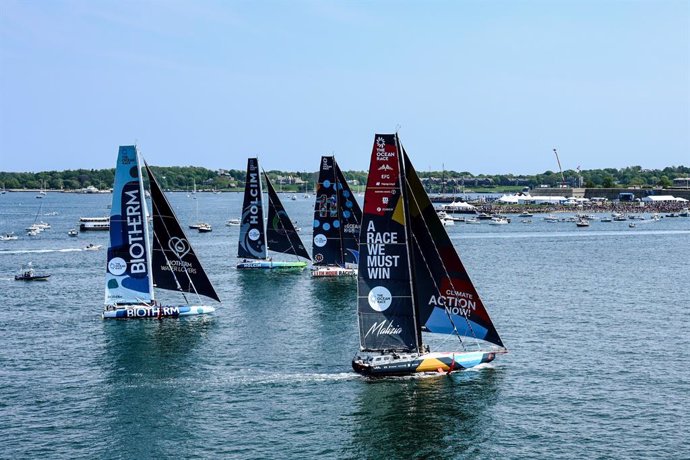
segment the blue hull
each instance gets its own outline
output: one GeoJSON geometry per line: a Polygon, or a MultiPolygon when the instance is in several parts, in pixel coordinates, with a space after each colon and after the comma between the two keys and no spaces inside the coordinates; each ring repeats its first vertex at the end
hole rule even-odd
{"type": "Polygon", "coordinates": [[[128,319],[151,318],[176,318],[182,316],[200,315],[214,312],[216,308],[209,306],[155,306],[155,307],[139,305],[124,307],[111,310],[105,310],[102,315],[103,319],[128,319]]]}

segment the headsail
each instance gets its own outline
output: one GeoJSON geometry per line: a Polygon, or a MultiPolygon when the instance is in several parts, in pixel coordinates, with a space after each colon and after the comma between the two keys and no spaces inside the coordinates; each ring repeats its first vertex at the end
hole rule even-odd
{"type": "Polygon", "coordinates": [[[238,251],[238,257],[242,258],[259,259],[266,259],[267,255],[266,235],[264,226],[264,222],[262,202],[262,193],[259,167],[257,158],[248,158],[244,198],[242,209],[238,251]]]}
{"type": "Polygon", "coordinates": [[[337,163],[334,161],[339,192],[339,205],[342,222],[342,233],[343,251],[345,255],[345,263],[349,262],[357,264],[359,259],[359,243],[360,225],[362,221],[362,212],[353,193],[352,193],[344,176],[337,163]]]}
{"type": "Polygon", "coordinates": [[[359,242],[360,254],[358,274],[358,314],[360,334],[360,348],[367,351],[384,350],[418,350],[421,346],[421,330],[415,312],[408,246],[404,192],[401,186],[402,163],[395,135],[377,135],[373,147],[364,202],[364,210],[359,242]]]}
{"type": "Polygon", "coordinates": [[[220,302],[220,300],[198,259],[191,245],[149,166],[145,163],[146,168],[149,178],[152,205],[153,227],[153,236],[152,269],[156,287],[171,290],[198,294],[206,296],[220,302]]]}
{"type": "Polygon", "coordinates": [[[420,321],[430,333],[457,334],[484,340],[500,346],[504,346],[458,255],[404,149],[401,147],[404,161],[408,189],[410,225],[413,236],[412,242],[415,279],[415,293],[420,315],[420,321]]]}
{"type": "Polygon", "coordinates": [[[276,252],[295,255],[310,260],[311,259],[277,195],[267,175],[264,172],[264,177],[266,182],[269,204],[267,226],[266,233],[268,249],[276,252]]]}
{"type": "Polygon", "coordinates": [[[110,221],[110,240],[108,249],[105,296],[105,305],[150,302],[154,298],[149,249],[149,233],[145,199],[138,154],[135,146],[120,146],[117,161],[113,191],[110,221]]]}
{"type": "Polygon", "coordinates": [[[361,211],[348,186],[346,181],[333,156],[322,156],[315,203],[313,226],[314,231],[313,242],[314,265],[336,265],[343,266],[347,263],[358,263],[358,242],[361,217],[361,211]]]}

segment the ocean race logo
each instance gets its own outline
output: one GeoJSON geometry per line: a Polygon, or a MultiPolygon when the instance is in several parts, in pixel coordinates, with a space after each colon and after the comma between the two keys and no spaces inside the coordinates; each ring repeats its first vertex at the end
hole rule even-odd
{"type": "Polygon", "coordinates": [[[373,221],[370,221],[367,227],[366,239],[367,249],[367,274],[369,279],[390,279],[391,268],[398,268],[400,261],[400,255],[390,255],[386,254],[386,245],[391,244],[398,244],[398,232],[377,232],[373,221]]]}
{"type": "Polygon", "coordinates": [[[395,152],[386,152],[386,143],[384,137],[378,137],[376,140],[376,157],[377,161],[388,161],[390,157],[395,156],[395,152]]]}
{"type": "Polygon", "coordinates": [[[315,245],[318,247],[324,247],[327,243],[327,238],[325,235],[321,234],[316,234],[318,235],[315,235],[313,240],[315,245]]]}
{"type": "Polygon", "coordinates": [[[372,288],[368,295],[368,302],[372,309],[378,312],[382,312],[388,309],[392,302],[392,295],[386,287],[382,286],[377,286],[372,288]]]}
{"type": "Polygon", "coordinates": [[[108,262],[108,270],[112,275],[119,276],[123,275],[126,271],[127,265],[125,260],[119,257],[115,257],[108,262]]]}

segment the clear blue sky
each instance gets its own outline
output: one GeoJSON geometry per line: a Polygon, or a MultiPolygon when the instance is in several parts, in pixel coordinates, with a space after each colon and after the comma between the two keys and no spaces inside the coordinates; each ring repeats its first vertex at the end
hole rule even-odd
{"type": "Polygon", "coordinates": [[[397,125],[403,142],[418,170],[445,168],[476,173],[534,173],[558,169],[551,149],[557,146],[564,168],[597,168],[636,165],[653,168],[690,163],[690,1],[352,1],[344,2],[262,1],[0,1],[0,170],[15,171],[114,167],[118,145],[137,142],[148,161],[155,165],[197,165],[212,168],[245,168],[247,156],[259,155],[265,169],[316,170],[320,155],[334,153],[343,169],[367,169],[374,132],[394,132],[397,125]]]}

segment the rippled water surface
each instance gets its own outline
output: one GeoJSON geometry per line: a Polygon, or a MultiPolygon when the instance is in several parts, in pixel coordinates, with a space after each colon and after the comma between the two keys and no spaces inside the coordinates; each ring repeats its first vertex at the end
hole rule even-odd
{"type": "MultiPolygon", "coordinates": [[[[447,228],[510,353],[483,367],[450,376],[369,380],[351,372],[350,361],[358,346],[354,282],[348,280],[312,280],[307,273],[238,272],[234,268],[238,229],[224,226],[225,219],[238,216],[242,198],[237,194],[198,194],[200,218],[214,224],[213,233],[189,235],[223,302],[214,315],[178,320],[101,321],[103,303],[105,251],[80,251],[89,242],[107,245],[106,233],[87,233],[71,239],[66,233],[81,216],[106,215],[111,195],[50,194],[42,201],[27,193],[0,194],[0,233],[16,231],[20,240],[0,243],[0,436],[0,457],[93,458],[207,457],[215,458],[690,458],[690,218],[670,218],[629,229],[627,222],[595,223],[581,230],[572,223],[548,224],[535,215],[533,223],[499,226],[458,224],[447,228]],[[53,275],[46,283],[19,283],[12,278],[20,264],[30,261],[53,275]],[[32,240],[22,230],[34,221],[40,202],[41,213],[58,212],[57,216],[40,216],[53,227],[32,240]]],[[[304,227],[303,238],[309,242],[311,201],[299,195],[296,201],[284,198],[288,213],[304,227]]],[[[169,197],[184,224],[194,221],[196,202],[183,193],[172,193],[169,197]]],[[[161,300],[180,301],[175,293],[158,292],[161,300]]]]}

